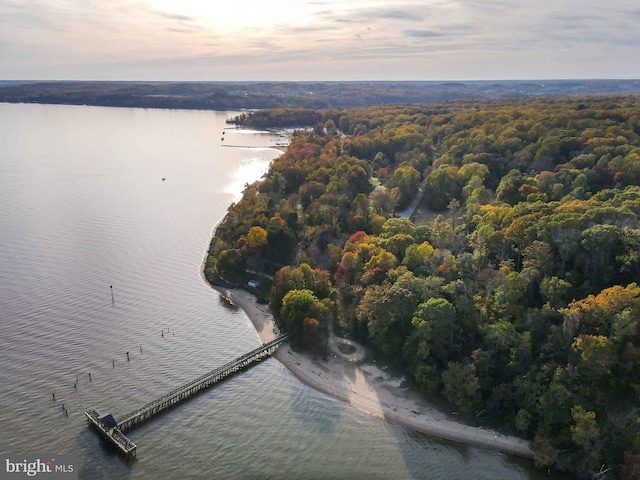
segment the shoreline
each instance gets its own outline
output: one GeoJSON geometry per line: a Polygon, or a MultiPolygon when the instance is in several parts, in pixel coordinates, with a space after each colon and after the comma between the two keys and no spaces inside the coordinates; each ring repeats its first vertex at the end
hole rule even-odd
{"type": "MultiPolygon", "coordinates": [[[[324,360],[305,353],[293,352],[286,341],[276,350],[275,357],[299,380],[311,387],[351,405],[364,412],[381,419],[407,427],[427,435],[459,443],[486,448],[529,459],[534,458],[526,440],[484,428],[465,425],[430,405],[416,392],[403,385],[405,379],[390,375],[374,363],[354,361],[336,350],[324,360]]],[[[257,303],[253,295],[243,290],[212,286],[220,294],[242,309],[250,319],[263,343],[274,340],[279,332],[268,306],[257,303]]]]}

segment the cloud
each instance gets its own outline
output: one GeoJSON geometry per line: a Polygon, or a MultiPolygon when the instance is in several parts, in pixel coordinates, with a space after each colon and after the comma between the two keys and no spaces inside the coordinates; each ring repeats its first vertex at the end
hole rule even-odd
{"type": "Polygon", "coordinates": [[[167,12],[157,11],[156,14],[166,19],[175,21],[182,22],[194,23],[198,21],[198,18],[193,16],[181,14],[171,13],[167,12]]]}
{"type": "Polygon", "coordinates": [[[381,6],[377,4],[381,2],[360,2],[344,3],[339,7],[318,11],[315,15],[318,21],[325,21],[346,24],[379,24],[383,28],[392,28],[398,23],[413,23],[422,22],[431,16],[436,16],[443,8],[432,2],[419,3],[408,1],[399,2],[391,0],[381,6]]]}
{"type": "Polygon", "coordinates": [[[0,6],[0,17],[2,20],[3,30],[8,29],[30,29],[56,30],[61,31],[63,29],[59,22],[47,12],[32,8],[28,5],[15,2],[8,2],[0,6]]]}
{"type": "Polygon", "coordinates": [[[438,32],[430,30],[405,30],[405,34],[411,37],[422,38],[435,38],[444,37],[452,35],[448,33],[438,32]]]}
{"type": "Polygon", "coordinates": [[[400,9],[398,8],[377,8],[375,9],[358,11],[358,17],[365,19],[386,20],[390,19],[399,20],[404,20],[414,22],[420,21],[424,19],[424,15],[419,9],[413,8],[400,9]]]}
{"type": "Polygon", "coordinates": [[[608,64],[607,76],[635,71],[640,78],[640,65],[628,59],[640,58],[640,30],[635,27],[640,13],[636,0],[616,0],[616,8],[604,9],[600,0],[581,0],[580,4],[567,0],[354,0],[302,0],[294,3],[283,0],[271,0],[267,9],[264,0],[242,0],[228,6],[183,0],[111,0],[107,2],[83,0],[0,0],[2,61],[0,65],[0,78],[17,78],[27,71],[32,78],[40,72],[91,77],[91,71],[109,70],[111,78],[173,78],[177,75],[192,75],[195,80],[246,75],[250,78],[263,78],[262,72],[288,79],[314,75],[327,79],[379,77],[416,78],[467,78],[512,76],[541,78],[542,72],[571,72],[584,77],[589,67],[595,76],[608,64]],[[437,61],[438,69],[428,68],[437,61]]]}

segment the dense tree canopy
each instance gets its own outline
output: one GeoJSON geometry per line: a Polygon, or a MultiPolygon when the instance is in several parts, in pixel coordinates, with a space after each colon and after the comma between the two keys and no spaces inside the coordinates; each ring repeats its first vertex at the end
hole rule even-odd
{"type": "Polygon", "coordinates": [[[346,330],[410,373],[420,389],[441,395],[460,410],[530,439],[539,466],[553,465],[588,477],[606,464],[620,478],[636,478],[640,462],[640,268],[640,101],[636,96],[529,100],[314,111],[319,128],[298,131],[287,153],[274,161],[266,179],[247,189],[217,230],[205,268],[208,278],[238,279],[254,270],[274,277],[269,301],[281,324],[304,343],[320,345],[330,328],[346,330]],[[403,208],[423,188],[419,213],[412,221],[393,217],[394,210],[403,208]]]}

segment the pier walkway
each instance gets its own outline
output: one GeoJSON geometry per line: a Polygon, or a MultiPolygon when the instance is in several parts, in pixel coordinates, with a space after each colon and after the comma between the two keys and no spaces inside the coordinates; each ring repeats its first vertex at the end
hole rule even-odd
{"type": "Polygon", "coordinates": [[[216,384],[226,378],[259,362],[273,353],[281,343],[288,339],[289,335],[285,334],[243,355],[228,363],[209,372],[194,380],[189,382],[154,400],[134,411],[115,420],[111,414],[102,414],[94,408],[84,411],[91,425],[95,427],[123,453],[128,455],[136,452],[136,445],[125,436],[124,432],[177,404],[216,384]]]}

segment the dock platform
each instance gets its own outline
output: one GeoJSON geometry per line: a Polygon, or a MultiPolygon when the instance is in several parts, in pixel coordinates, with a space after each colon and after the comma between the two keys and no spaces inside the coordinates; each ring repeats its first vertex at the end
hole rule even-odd
{"type": "Polygon", "coordinates": [[[96,408],[91,408],[85,411],[85,413],[91,425],[95,427],[103,436],[117,447],[120,451],[126,455],[130,455],[135,454],[137,446],[121,432],[117,425],[117,423],[111,414],[102,415],[96,408]]]}

